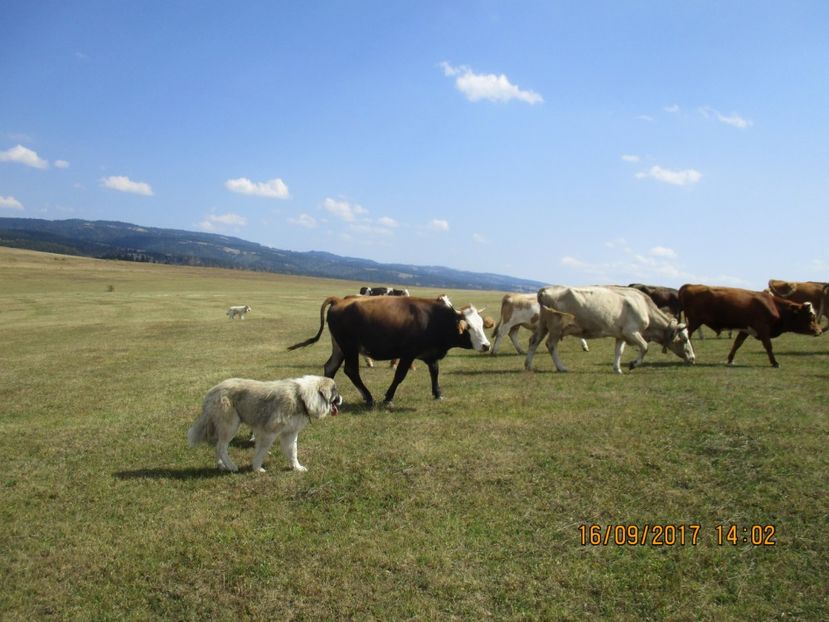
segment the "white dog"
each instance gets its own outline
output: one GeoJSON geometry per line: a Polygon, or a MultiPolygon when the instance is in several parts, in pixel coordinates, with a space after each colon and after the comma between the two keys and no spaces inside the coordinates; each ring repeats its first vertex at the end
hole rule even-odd
{"type": "Polygon", "coordinates": [[[255,434],[255,452],[252,464],[253,472],[264,472],[262,464],[276,438],[280,438],[282,450],[292,469],[299,471],[307,471],[297,460],[297,438],[300,431],[313,419],[337,415],[343,399],[338,392],[334,380],[326,377],[307,375],[299,378],[265,382],[235,378],[225,380],[211,389],[204,398],[202,414],[188,431],[188,440],[191,448],[201,442],[215,444],[218,467],[223,470],[237,471],[237,467],[228,454],[228,447],[242,423],[249,425],[255,434]]]}
{"type": "Polygon", "coordinates": [[[243,320],[246,313],[252,311],[251,307],[247,305],[242,305],[240,306],[231,306],[226,313],[226,314],[231,320],[238,316],[243,320]]]}

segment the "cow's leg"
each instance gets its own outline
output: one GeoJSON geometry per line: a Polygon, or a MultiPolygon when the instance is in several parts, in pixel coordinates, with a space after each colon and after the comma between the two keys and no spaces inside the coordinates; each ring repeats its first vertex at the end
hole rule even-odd
{"type": "Polygon", "coordinates": [[[338,343],[332,338],[332,353],[328,360],[324,366],[324,375],[329,378],[333,379],[344,360],[344,354],[338,343]]]}
{"type": "Polygon", "coordinates": [[[614,372],[618,374],[622,374],[622,372],[620,364],[623,352],[625,347],[625,343],[624,339],[616,339],[615,352],[615,356],[614,360],[613,367],[614,372]]]}
{"type": "Polygon", "coordinates": [[[631,343],[639,348],[639,356],[634,360],[629,363],[629,369],[632,370],[641,365],[648,350],[648,343],[638,331],[629,336],[629,339],[631,343]]]}
{"type": "Polygon", "coordinates": [[[555,366],[558,372],[567,372],[568,370],[561,361],[558,355],[558,346],[562,339],[562,336],[554,336],[551,332],[547,339],[546,344],[548,351],[549,351],[555,366]]]}
{"type": "Polygon", "coordinates": [[[373,406],[374,402],[373,398],[369,390],[363,383],[359,374],[359,354],[356,352],[345,357],[345,365],[344,369],[347,376],[358,390],[369,407],[373,406]]]}
{"type": "Polygon", "coordinates": [[[727,361],[727,365],[733,365],[733,360],[736,352],[747,338],[750,335],[746,332],[740,331],[737,336],[734,340],[731,351],[729,353],[727,361]]]}
{"type": "Polygon", "coordinates": [[[426,362],[429,369],[431,381],[433,397],[437,400],[441,400],[442,398],[441,391],[438,380],[439,370],[438,361],[431,362],[426,362]]]}
{"type": "Polygon", "coordinates": [[[366,362],[367,367],[371,368],[375,367],[374,366],[373,360],[370,357],[366,356],[364,356],[365,364],[366,362]]]}
{"type": "Polygon", "coordinates": [[[259,435],[255,438],[255,451],[252,463],[252,468],[253,472],[266,472],[262,466],[270,448],[277,437],[277,433],[273,432],[265,433],[260,431],[259,435]]]}
{"type": "Polygon", "coordinates": [[[405,378],[413,362],[413,357],[403,357],[399,359],[398,365],[393,380],[386,393],[384,401],[387,405],[391,405],[395,393],[398,386],[405,378]]]}
{"type": "Polygon", "coordinates": [[[545,322],[539,320],[534,333],[529,343],[524,366],[527,371],[532,371],[532,361],[537,347],[548,333],[547,327],[545,322]]]}
{"type": "Polygon", "coordinates": [[[767,334],[762,336],[757,338],[761,340],[761,341],[765,349],[772,367],[777,368],[779,367],[779,363],[775,359],[772,349],[772,343],[770,338],[767,334]]]}
{"type": "Polygon", "coordinates": [[[589,347],[587,342],[586,339],[582,338],[583,339],[580,339],[582,350],[585,352],[589,352],[589,347]]]}
{"type": "Polygon", "coordinates": [[[503,330],[504,326],[503,323],[499,322],[493,334],[494,340],[490,352],[491,355],[496,355],[501,341],[503,337],[503,330]]]}
{"type": "Polygon", "coordinates": [[[509,337],[514,346],[516,350],[519,354],[527,354],[520,345],[517,336],[520,329],[520,325],[516,325],[511,329],[509,333],[509,337]]]}

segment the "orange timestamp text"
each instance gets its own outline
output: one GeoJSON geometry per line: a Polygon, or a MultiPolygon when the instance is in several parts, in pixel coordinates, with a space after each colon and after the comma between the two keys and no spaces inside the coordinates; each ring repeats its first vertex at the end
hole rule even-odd
{"type": "Polygon", "coordinates": [[[755,546],[772,546],[777,544],[777,528],[771,524],[754,524],[742,526],[736,524],[716,525],[711,531],[703,529],[702,525],[697,523],[614,524],[582,524],[578,525],[579,543],[584,546],[696,546],[704,541],[719,545],[749,544],[755,546]],[[705,538],[703,534],[711,534],[711,539],[705,538]]]}

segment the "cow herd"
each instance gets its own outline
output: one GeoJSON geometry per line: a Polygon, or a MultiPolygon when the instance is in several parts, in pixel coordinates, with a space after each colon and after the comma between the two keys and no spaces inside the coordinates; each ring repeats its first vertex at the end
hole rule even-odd
{"type": "Polygon", "coordinates": [[[360,376],[359,355],[379,360],[399,360],[393,380],[385,394],[384,403],[391,403],[398,385],[404,380],[415,358],[424,361],[429,369],[433,397],[441,399],[438,364],[451,348],[457,347],[495,354],[504,335],[508,335],[517,351],[523,353],[516,335],[521,326],[533,331],[526,354],[525,369],[532,369],[532,357],[543,340],[558,371],[567,371],[559,357],[558,345],[566,335],[581,338],[583,350],[588,350],[585,339],[608,337],[615,338],[614,372],[621,374],[621,357],[626,344],[638,348],[638,357],[628,365],[631,370],[641,365],[651,342],[662,346],[663,352],[671,351],[689,365],[696,359],[690,336],[704,325],[719,333],[724,330],[738,331],[727,360],[732,365],[735,353],[750,334],[762,342],[772,366],[777,367],[770,340],[785,332],[820,336],[820,319],[829,313],[829,283],[793,282],[770,280],[768,290],[756,291],[735,288],[685,284],[679,290],[645,285],[570,287],[553,285],[542,288],[535,294],[508,294],[503,297],[498,325],[471,304],[457,309],[444,295],[436,299],[410,297],[408,291],[364,286],[359,295],[325,298],[320,309],[320,325],[315,336],[287,348],[291,351],[318,342],[327,321],[332,340],[332,352],[324,366],[324,375],[332,379],[343,364],[347,375],[370,407],[375,400],[360,376]],[[491,345],[484,330],[494,326],[491,345]]]}

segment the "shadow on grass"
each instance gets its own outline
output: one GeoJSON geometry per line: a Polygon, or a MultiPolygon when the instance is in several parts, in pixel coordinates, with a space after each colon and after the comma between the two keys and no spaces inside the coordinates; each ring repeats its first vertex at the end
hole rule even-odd
{"type": "Polygon", "coordinates": [[[824,349],[826,350],[818,351],[774,351],[774,355],[789,356],[804,356],[829,355],[829,349],[824,349]]]}
{"type": "Polygon", "coordinates": [[[204,479],[225,476],[231,474],[226,471],[222,471],[214,467],[205,467],[203,468],[184,468],[180,469],[166,468],[154,468],[140,469],[129,471],[120,471],[113,474],[115,478],[122,480],[147,479],[164,479],[181,480],[204,479]]]}

